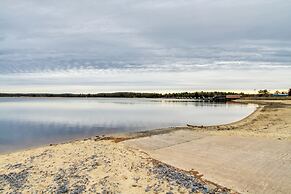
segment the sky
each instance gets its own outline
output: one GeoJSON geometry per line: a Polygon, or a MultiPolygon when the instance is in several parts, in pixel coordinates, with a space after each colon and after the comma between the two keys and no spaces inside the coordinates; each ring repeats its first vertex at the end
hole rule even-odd
{"type": "Polygon", "coordinates": [[[260,89],[281,90],[286,90],[291,87],[291,0],[285,0],[140,0],[52,0],[48,1],[30,0],[0,0],[0,92],[14,92],[89,93],[127,91],[146,92],[169,92],[211,90],[236,91],[244,91],[255,92],[260,89]]]}

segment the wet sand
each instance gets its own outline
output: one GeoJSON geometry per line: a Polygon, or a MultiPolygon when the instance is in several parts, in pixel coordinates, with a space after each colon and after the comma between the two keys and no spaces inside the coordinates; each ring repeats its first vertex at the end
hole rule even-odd
{"type": "Polygon", "coordinates": [[[89,192],[100,193],[104,192],[123,193],[167,193],[212,192],[220,193],[224,191],[229,194],[236,191],[244,193],[286,193],[290,192],[291,172],[291,101],[270,101],[251,101],[262,106],[253,114],[241,121],[227,125],[206,127],[202,126],[192,126],[177,128],[162,129],[144,132],[117,135],[113,138],[109,137],[102,138],[98,137],[93,137],[89,139],[49,146],[8,154],[0,155],[0,192],[30,192],[53,192],[76,193],[89,192]],[[233,189],[228,191],[225,187],[233,189]]]}

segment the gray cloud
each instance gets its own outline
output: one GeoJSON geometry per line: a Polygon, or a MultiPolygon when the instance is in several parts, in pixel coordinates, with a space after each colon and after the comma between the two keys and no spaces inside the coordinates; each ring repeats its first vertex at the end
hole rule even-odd
{"type": "Polygon", "coordinates": [[[188,47],[197,42],[248,39],[266,39],[291,40],[291,25],[289,21],[291,2],[283,0],[272,0],[268,1],[258,0],[234,1],[226,0],[214,1],[210,0],[176,1],[135,1],[131,0],[111,1],[100,1],[86,0],[81,2],[64,0],[60,1],[31,1],[3,0],[1,4],[1,33],[4,38],[5,46],[14,48],[18,42],[25,44],[24,47],[46,47],[70,49],[74,46],[94,49],[99,46],[118,46],[122,48],[157,47],[176,47],[183,46],[188,47]]]}
{"type": "MultiPolygon", "coordinates": [[[[114,76],[122,76],[126,71],[156,73],[157,76],[161,72],[192,72],[195,76],[198,71],[209,72],[222,72],[215,75],[226,83],[225,77],[225,71],[233,70],[239,72],[234,75],[242,77],[241,82],[247,82],[249,71],[275,71],[283,76],[287,72],[291,72],[291,9],[291,1],[279,0],[247,0],[243,1],[221,0],[217,1],[209,0],[176,1],[172,0],[146,1],[129,0],[109,1],[86,0],[82,1],[62,0],[43,1],[31,0],[24,1],[18,0],[1,0],[0,8],[0,79],[2,76],[2,87],[20,84],[23,76],[33,73],[36,75],[43,74],[48,77],[52,74],[60,72],[65,76],[57,82],[72,85],[76,83],[73,72],[94,71],[96,76],[105,72],[120,72],[114,76]],[[70,75],[70,80],[65,74],[70,75]],[[9,79],[5,78],[9,75],[9,79]]],[[[31,78],[26,78],[25,85],[50,85],[50,80],[44,82],[31,78]]],[[[87,82],[83,80],[80,84],[84,86],[97,84],[98,80],[93,76],[87,82]]],[[[189,76],[183,83],[182,89],[196,81],[189,76]]],[[[155,81],[156,85],[160,85],[169,79],[161,77],[155,81]]],[[[203,85],[209,89],[215,86],[214,81],[210,81],[203,85]]],[[[273,78],[264,77],[265,81],[263,85],[270,80],[274,81],[273,78]]],[[[258,84],[263,82],[257,77],[253,82],[258,84]]],[[[244,88],[254,88],[250,83],[245,84],[244,88]]],[[[128,79],[129,86],[135,81],[128,79]]],[[[106,80],[101,82],[107,87],[106,80]]],[[[235,76],[229,79],[236,81],[235,76]]],[[[286,87],[282,84],[275,87],[286,87]]],[[[127,82],[123,82],[124,88],[127,82]]]]}

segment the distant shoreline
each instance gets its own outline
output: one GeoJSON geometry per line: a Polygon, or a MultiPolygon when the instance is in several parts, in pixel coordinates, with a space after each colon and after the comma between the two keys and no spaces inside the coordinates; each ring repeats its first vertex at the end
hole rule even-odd
{"type": "Polygon", "coordinates": [[[238,93],[230,92],[221,92],[217,91],[213,92],[206,92],[200,91],[202,92],[191,92],[169,93],[164,93],[166,94],[158,93],[151,93],[129,92],[124,92],[102,93],[82,93],[78,94],[74,93],[0,93],[0,97],[82,97],[86,98],[95,97],[108,97],[129,98],[207,98],[212,97],[218,95],[234,95],[234,94],[238,95],[238,93]]]}
{"type": "Polygon", "coordinates": [[[290,99],[291,96],[274,96],[271,94],[261,95],[263,94],[248,94],[241,92],[230,92],[214,91],[208,92],[210,91],[196,91],[194,92],[177,92],[169,93],[147,92],[112,92],[106,93],[108,92],[94,93],[39,93],[27,92],[29,93],[15,92],[11,93],[5,92],[0,92],[0,97],[82,97],[86,98],[95,97],[107,97],[130,98],[195,98],[208,98],[216,96],[239,95],[244,99],[249,100],[265,100],[272,99],[270,100],[283,99],[290,99]]]}

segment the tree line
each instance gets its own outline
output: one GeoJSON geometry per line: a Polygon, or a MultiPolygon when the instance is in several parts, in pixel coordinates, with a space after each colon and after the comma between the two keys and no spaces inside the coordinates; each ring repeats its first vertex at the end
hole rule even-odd
{"type": "Polygon", "coordinates": [[[268,90],[267,89],[263,89],[258,91],[258,94],[256,94],[257,96],[262,97],[266,97],[274,95],[286,95],[291,96],[291,88],[287,91],[276,91],[273,93],[272,93],[268,90]]]}
{"type": "MultiPolygon", "coordinates": [[[[195,99],[208,98],[212,98],[216,96],[236,95],[240,95],[243,97],[266,97],[274,95],[266,89],[262,90],[258,90],[258,94],[248,94],[232,92],[221,92],[217,91],[211,92],[206,92],[202,91],[196,92],[191,92],[169,93],[149,93],[127,92],[123,92],[105,93],[85,94],[65,93],[61,94],[43,93],[0,93],[0,97],[88,97],[86,98],[95,97],[102,97],[107,98],[105,97],[118,98],[182,98],[195,99]]],[[[276,95],[278,93],[283,94],[287,94],[291,97],[291,90],[290,88],[288,92],[275,92],[276,95]]]]}
{"type": "Polygon", "coordinates": [[[238,94],[243,95],[243,93],[227,92],[207,92],[201,91],[199,92],[192,92],[170,93],[164,93],[166,94],[158,93],[148,93],[126,92],[105,93],[87,94],[81,94],[65,93],[61,94],[43,93],[0,93],[0,97],[88,97],[86,98],[95,97],[110,97],[115,98],[113,97],[120,98],[193,98],[197,99],[202,98],[211,98],[215,96],[231,95],[235,95],[238,94]]]}

